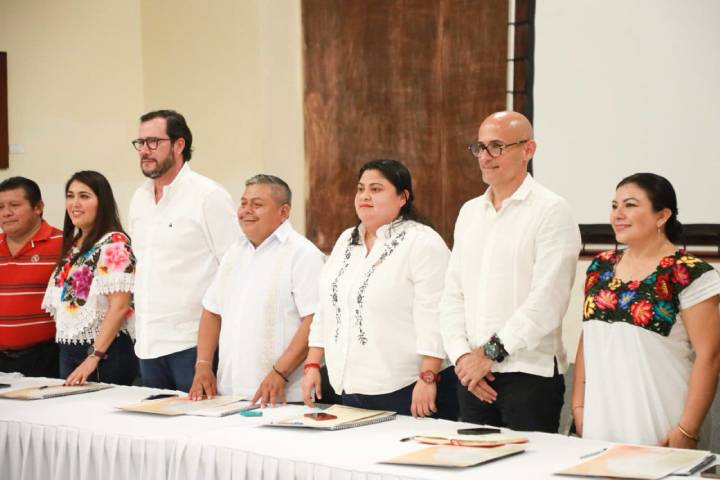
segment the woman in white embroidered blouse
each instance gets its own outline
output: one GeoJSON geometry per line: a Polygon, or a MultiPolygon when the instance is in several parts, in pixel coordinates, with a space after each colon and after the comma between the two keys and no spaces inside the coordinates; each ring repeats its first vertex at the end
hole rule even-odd
{"type": "Polygon", "coordinates": [[[438,305],[450,252],[441,237],[431,228],[421,222],[413,204],[411,176],[405,165],[393,160],[374,160],[361,167],[354,207],[360,223],[342,233],[320,275],[319,295],[320,302],[312,323],[303,384],[303,396],[306,404],[313,406],[312,394],[321,399],[320,364],[324,356],[327,365],[330,383],[345,405],[374,409],[392,410],[402,414],[457,419],[456,378],[452,368],[443,369],[447,364],[438,325],[438,305]]]}
{"type": "Polygon", "coordinates": [[[83,384],[88,380],[130,385],[137,374],[137,359],[133,351],[132,330],[132,296],[135,262],[129,239],[122,228],[112,190],[107,180],[102,174],[92,171],[79,171],[66,182],[66,210],[63,235],[63,245],[59,262],[50,279],[43,302],[43,308],[55,317],[60,356],[60,376],[66,379],[65,384],[83,384]]]}
{"type": "Polygon", "coordinates": [[[682,241],[682,227],[677,218],[678,209],[675,190],[666,178],[650,173],[638,173],[624,179],[617,185],[610,218],[617,242],[627,246],[622,250],[602,252],[591,262],[587,272],[583,313],[583,331],[577,353],[572,400],[572,411],[577,433],[586,438],[637,444],[658,444],[675,448],[697,448],[701,426],[716,394],[720,353],[720,275],[711,265],[677,247],[682,241]]]}

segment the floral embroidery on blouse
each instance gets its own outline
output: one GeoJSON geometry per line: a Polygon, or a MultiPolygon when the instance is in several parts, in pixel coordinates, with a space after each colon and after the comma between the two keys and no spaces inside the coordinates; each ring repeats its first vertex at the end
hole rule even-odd
{"type": "Polygon", "coordinates": [[[684,250],[678,250],[675,254],[662,258],[654,272],[642,280],[635,280],[625,283],[615,276],[615,266],[622,257],[622,252],[616,251],[603,252],[595,257],[588,269],[585,284],[585,299],[583,309],[583,320],[601,320],[609,323],[624,322],[646,329],[664,336],[669,335],[680,309],[679,294],[696,279],[714,267],[693,256],[686,254],[684,250]]]}
{"type": "MultiPolygon", "coordinates": [[[[390,240],[384,243],[384,251],[378,259],[365,274],[363,282],[358,290],[356,299],[357,305],[354,311],[354,324],[358,329],[358,341],[361,345],[365,345],[368,341],[363,325],[363,310],[365,299],[365,293],[371,277],[378,267],[391,255],[406,236],[406,231],[403,230],[390,240]]],[[[342,319],[342,310],[339,305],[338,298],[338,282],[347,269],[349,265],[353,247],[358,247],[349,241],[343,256],[343,263],[337,275],[331,284],[331,301],[335,310],[336,322],[336,328],[334,338],[336,342],[338,341],[342,319]]]]}
{"type": "MultiPolygon", "coordinates": [[[[77,257],[77,249],[73,249],[66,257],[63,266],[53,273],[43,303],[43,308],[55,317],[57,326],[57,340],[63,342],[92,342],[106,313],[108,303],[98,298],[116,292],[132,292],[136,260],[132,252],[129,239],[125,234],[115,232],[105,235],[92,248],[77,257]]],[[[131,319],[133,315],[133,306],[132,301],[126,318],[131,319]]],[[[131,327],[125,324],[121,330],[129,332],[131,327]]]]}

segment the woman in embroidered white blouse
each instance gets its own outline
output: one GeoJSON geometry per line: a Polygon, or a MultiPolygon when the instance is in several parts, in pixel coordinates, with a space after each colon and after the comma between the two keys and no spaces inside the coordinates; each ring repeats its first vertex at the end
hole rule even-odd
{"type": "Polygon", "coordinates": [[[447,364],[438,325],[438,306],[450,252],[443,240],[433,229],[421,222],[414,206],[411,177],[406,167],[396,160],[374,160],[361,167],[355,199],[355,208],[360,224],[342,233],[320,275],[319,305],[312,323],[303,384],[303,396],[306,404],[313,406],[312,395],[321,400],[320,363],[325,357],[330,383],[343,404],[363,408],[389,410],[408,415],[457,419],[456,376],[447,364]]]}
{"type": "Polygon", "coordinates": [[[42,307],[56,318],[56,339],[59,345],[61,378],[66,378],[65,385],[82,384],[89,380],[130,385],[137,374],[137,359],[134,354],[131,334],[132,302],[135,262],[129,239],[122,228],[112,190],[107,180],[102,174],[92,171],[81,171],[74,174],[66,184],[66,208],[61,255],[57,266],[50,279],[42,307]]]}

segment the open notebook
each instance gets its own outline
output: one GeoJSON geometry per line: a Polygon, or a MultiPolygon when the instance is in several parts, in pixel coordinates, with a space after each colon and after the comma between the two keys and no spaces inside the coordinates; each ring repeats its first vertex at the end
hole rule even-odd
{"type": "Polygon", "coordinates": [[[92,392],[107,389],[113,386],[109,384],[95,383],[88,383],[81,385],[72,385],[66,386],[61,383],[54,385],[39,385],[27,387],[6,392],[0,394],[0,398],[16,399],[23,400],[35,400],[44,399],[92,392]]]}
{"type": "Polygon", "coordinates": [[[208,399],[193,401],[186,397],[172,397],[153,400],[148,400],[133,404],[118,406],[121,410],[140,413],[148,413],[168,416],[189,415],[215,417],[220,417],[258,408],[260,404],[253,404],[242,397],[236,396],[219,396],[212,399],[208,399]]]}
{"type": "Polygon", "coordinates": [[[293,427],[329,430],[338,430],[368,425],[396,419],[396,412],[388,411],[369,410],[339,405],[334,405],[320,412],[315,412],[305,415],[272,422],[267,426],[284,427],[293,427]]]}

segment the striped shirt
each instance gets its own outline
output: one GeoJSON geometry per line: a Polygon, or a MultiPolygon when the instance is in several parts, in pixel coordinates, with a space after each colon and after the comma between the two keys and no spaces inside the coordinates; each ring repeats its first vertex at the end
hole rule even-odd
{"type": "Polygon", "coordinates": [[[19,250],[15,256],[11,255],[4,233],[0,235],[0,349],[23,349],[38,343],[54,339],[55,335],[55,324],[53,318],[46,312],[41,309],[41,303],[50,277],[59,257],[62,244],[62,231],[51,226],[43,220],[39,229],[30,241],[19,250]]]}

